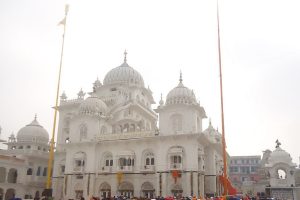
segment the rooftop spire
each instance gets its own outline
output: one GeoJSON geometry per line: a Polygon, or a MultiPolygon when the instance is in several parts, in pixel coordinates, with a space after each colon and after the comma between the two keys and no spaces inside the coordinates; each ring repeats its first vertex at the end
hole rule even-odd
{"type": "Polygon", "coordinates": [[[37,114],[35,112],[35,116],[34,120],[37,121],[37,114]]]}
{"type": "Polygon", "coordinates": [[[125,48],[124,55],[124,63],[128,62],[127,61],[127,52],[125,48]]]}
{"type": "Polygon", "coordinates": [[[182,77],[182,71],[180,69],[180,77],[179,81],[181,84],[183,80],[182,77]]]}

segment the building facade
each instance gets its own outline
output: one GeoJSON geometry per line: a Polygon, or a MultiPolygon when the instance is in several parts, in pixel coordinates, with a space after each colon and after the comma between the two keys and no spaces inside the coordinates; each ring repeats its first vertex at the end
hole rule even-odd
{"type": "Polygon", "coordinates": [[[251,191],[244,191],[246,186],[250,184],[250,185],[254,184],[260,180],[260,175],[258,170],[260,169],[261,156],[257,155],[253,155],[255,156],[230,156],[229,175],[230,179],[233,184],[238,191],[242,193],[251,193],[251,191]]]}
{"type": "Polygon", "coordinates": [[[40,197],[45,187],[47,171],[48,155],[49,145],[48,147],[49,136],[46,130],[40,125],[36,118],[28,125],[20,129],[16,136],[13,134],[9,137],[8,142],[4,143],[8,146],[7,150],[0,150],[0,200],[10,200],[13,196],[24,199],[32,199],[36,197],[40,197]]]}
{"type": "Polygon", "coordinates": [[[211,125],[203,132],[202,121],[206,116],[205,110],[198,102],[192,90],[184,86],[181,74],[178,84],[168,94],[165,101],[161,97],[158,107],[153,110],[151,106],[155,103],[150,88],[145,88],[143,77],[134,69],[127,64],[126,54],[122,66],[114,68],[106,74],[102,84],[97,78],[93,85],[93,92],[89,93],[89,97],[85,98],[85,93],[81,90],[76,99],[68,100],[65,93],[62,94],[59,107],[59,123],[53,175],[53,192],[56,199],[75,199],[81,196],[88,197],[92,195],[102,198],[117,195],[124,195],[130,197],[147,197],[177,195],[188,196],[193,195],[202,196],[219,194],[221,190],[217,176],[222,173],[222,149],[220,135],[211,125]]]}

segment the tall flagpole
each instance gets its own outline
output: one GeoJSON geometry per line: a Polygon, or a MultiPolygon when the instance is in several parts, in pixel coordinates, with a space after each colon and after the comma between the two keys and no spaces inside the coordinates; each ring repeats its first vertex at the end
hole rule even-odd
{"type": "MultiPolygon", "coordinates": [[[[65,16],[63,20],[58,24],[60,25],[64,25],[64,29],[62,37],[62,42],[61,51],[60,62],[58,78],[56,96],[56,98],[54,110],[55,110],[54,115],[54,120],[53,124],[52,135],[50,144],[50,148],[48,164],[47,173],[47,179],[46,188],[48,191],[51,190],[50,194],[52,194],[51,185],[53,159],[54,159],[54,142],[56,126],[56,122],[58,107],[58,102],[60,85],[61,73],[63,57],[64,48],[64,44],[66,28],[66,23],[69,6],[67,5],[65,5],[65,16]]],[[[51,195],[46,195],[49,196],[51,195]]]]}
{"type": "Polygon", "coordinates": [[[223,99],[223,92],[222,75],[222,71],[221,52],[220,36],[219,17],[219,7],[218,0],[217,1],[217,17],[218,35],[218,50],[219,64],[220,82],[220,88],[221,106],[221,111],[222,129],[222,137],[223,155],[223,161],[224,167],[223,171],[224,181],[224,193],[222,194],[226,195],[228,194],[228,190],[227,175],[227,157],[226,148],[225,131],[224,118],[223,99]]]}

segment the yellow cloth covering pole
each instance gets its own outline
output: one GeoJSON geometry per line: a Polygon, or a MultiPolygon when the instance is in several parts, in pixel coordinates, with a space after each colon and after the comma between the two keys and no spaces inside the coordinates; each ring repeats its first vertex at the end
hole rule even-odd
{"type": "Polygon", "coordinates": [[[48,164],[47,173],[47,178],[46,189],[50,189],[51,188],[52,168],[54,156],[54,142],[56,126],[56,122],[58,106],[59,91],[60,87],[60,83],[62,64],[64,48],[64,43],[66,27],[66,21],[69,8],[69,7],[67,4],[65,7],[65,15],[64,19],[58,24],[64,26],[64,29],[62,37],[62,44],[61,51],[60,64],[58,78],[57,89],[56,94],[56,98],[54,110],[55,110],[54,115],[54,120],[53,124],[52,135],[50,144],[50,148],[48,164]]]}

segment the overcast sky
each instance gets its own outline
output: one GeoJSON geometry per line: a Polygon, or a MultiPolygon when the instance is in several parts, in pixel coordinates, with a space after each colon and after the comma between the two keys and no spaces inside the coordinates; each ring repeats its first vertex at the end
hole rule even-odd
{"type": "MultiPolygon", "coordinates": [[[[178,84],[180,70],[182,70],[184,85],[192,89],[215,127],[221,129],[217,37],[216,0],[115,0],[105,1],[69,0],[70,8],[67,25],[64,58],[62,74],[61,91],[65,91],[69,99],[76,98],[81,87],[86,93],[92,91],[92,83],[98,78],[102,81],[109,70],[122,64],[124,49],[128,51],[128,64],[141,73],[147,86],[153,91],[154,99],[158,102],[162,92],[164,100],[169,91],[178,84]]],[[[274,150],[276,138],[282,143],[282,148],[291,153],[294,162],[299,163],[300,119],[300,95],[299,91],[300,81],[300,0],[220,0],[220,16],[224,95],[225,127],[228,150],[230,155],[261,155],[263,150],[268,149],[274,150]]],[[[55,94],[62,36],[62,27],[57,25],[64,15],[64,0],[25,0],[0,0],[0,125],[2,129],[1,139],[6,139],[12,132],[17,133],[19,129],[31,122],[37,112],[39,122],[51,133],[52,129],[55,98],[55,94]]],[[[205,130],[209,122],[206,118],[203,122],[205,130]]]]}

